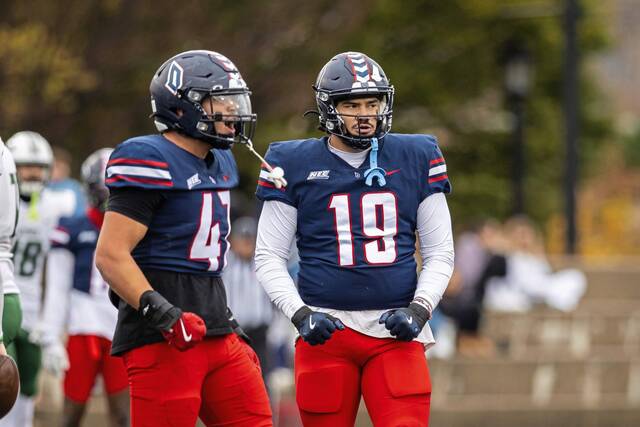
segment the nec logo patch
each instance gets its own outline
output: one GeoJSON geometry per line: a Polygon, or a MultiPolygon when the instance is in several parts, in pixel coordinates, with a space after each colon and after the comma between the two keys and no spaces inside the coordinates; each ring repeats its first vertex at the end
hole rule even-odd
{"type": "Polygon", "coordinates": [[[306,180],[325,179],[323,180],[329,179],[329,176],[330,170],[322,170],[320,171],[311,171],[308,176],[306,180]]]}
{"type": "Polygon", "coordinates": [[[97,233],[94,231],[83,231],[79,233],[78,238],[78,242],[81,243],[92,243],[96,242],[97,238],[97,233]]]}
{"type": "Polygon", "coordinates": [[[190,190],[195,186],[199,184],[201,184],[201,179],[200,181],[199,177],[197,173],[187,179],[187,185],[189,190],[190,190]]]}

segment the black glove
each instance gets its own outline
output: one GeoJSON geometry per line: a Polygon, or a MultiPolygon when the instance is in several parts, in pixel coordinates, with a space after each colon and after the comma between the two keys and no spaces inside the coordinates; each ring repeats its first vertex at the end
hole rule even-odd
{"type": "Polygon", "coordinates": [[[404,341],[410,341],[417,337],[430,317],[429,311],[424,307],[417,303],[412,303],[406,308],[394,309],[383,313],[378,322],[384,325],[396,339],[404,341]]]}
{"type": "Polygon", "coordinates": [[[303,340],[311,345],[324,344],[336,330],[344,330],[345,326],[340,320],[328,314],[311,310],[308,306],[302,306],[293,316],[291,320],[299,332],[303,340]]]}
{"type": "Polygon", "coordinates": [[[140,297],[139,312],[149,325],[159,330],[167,342],[172,346],[181,351],[186,351],[202,341],[206,333],[206,326],[204,321],[197,314],[183,311],[169,302],[158,292],[149,290],[144,292],[140,297]]]}
{"type": "Polygon", "coordinates": [[[234,333],[244,340],[247,344],[251,345],[252,342],[250,338],[246,333],[241,327],[238,322],[234,317],[233,314],[229,308],[227,308],[227,317],[229,321],[231,327],[234,333]]]}

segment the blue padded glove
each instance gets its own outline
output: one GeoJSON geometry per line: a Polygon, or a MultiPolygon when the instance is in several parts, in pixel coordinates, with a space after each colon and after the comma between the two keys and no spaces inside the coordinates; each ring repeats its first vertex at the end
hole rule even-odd
{"type": "Polygon", "coordinates": [[[430,317],[429,311],[421,305],[416,303],[412,303],[406,308],[394,309],[383,313],[378,322],[384,325],[396,339],[404,341],[411,341],[417,337],[430,317]]]}
{"type": "Polygon", "coordinates": [[[328,314],[311,310],[309,307],[305,306],[296,311],[291,320],[296,327],[303,340],[311,345],[324,344],[336,330],[344,330],[345,326],[340,320],[328,314]]]}

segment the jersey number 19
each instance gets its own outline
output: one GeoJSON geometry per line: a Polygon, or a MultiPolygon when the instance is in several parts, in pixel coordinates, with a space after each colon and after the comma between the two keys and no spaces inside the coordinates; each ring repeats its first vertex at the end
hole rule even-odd
{"type": "MultiPolygon", "coordinates": [[[[360,205],[363,234],[371,239],[363,244],[365,260],[369,264],[388,264],[394,262],[397,256],[395,237],[398,231],[397,202],[395,194],[388,192],[372,192],[361,195],[360,205]]],[[[355,255],[353,237],[353,225],[349,194],[333,194],[330,199],[329,208],[334,214],[334,222],[338,244],[338,258],[340,266],[353,266],[355,262],[355,255]]]]}

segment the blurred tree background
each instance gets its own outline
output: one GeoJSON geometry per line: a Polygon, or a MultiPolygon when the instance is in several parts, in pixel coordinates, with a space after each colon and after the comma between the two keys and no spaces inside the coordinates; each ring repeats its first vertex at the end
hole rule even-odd
{"type": "MultiPolygon", "coordinates": [[[[78,164],[94,149],[114,145],[131,136],[153,132],[147,87],[154,71],[168,57],[187,49],[211,49],[225,54],[236,63],[253,92],[254,111],[259,114],[256,144],[263,153],[270,141],[317,135],[315,120],[302,118],[302,112],[315,106],[311,86],[322,65],[336,53],[348,50],[363,51],[378,60],[395,86],[394,130],[398,132],[423,132],[437,135],[447,159],[455,193],[449,200],[456,225],[478,216],[507,217],[511,209],[512,118],[506,106],[501,61],[506,43],[516,39],[530,50],[534,72],[531,93],[527,98],[525,131],[527,164],[525,185],[527,213],[541,224],[562,210],[562,184],[564,151],[564,130],[562,120],[562,78],[563,54],[562,1],[500,0],[368,0],[299,2],[291,0],[252,1],[186,0],[177,3],[161,0],[73,0],[58,2],[25,0],[4,2],[0,25],[0,133],[5,139],[18,130],[28,129],[40,132],[53,144],[69,148],[78,164]]],[[[581,174],[586,177],[594,171],[603,142],[614,136],[606,98],[599,92],[592,75],[583,71],[581,85],[581,174]]],[[[597,0],[583,0],[580,30],[581,61],[607,48],[608,37],[600,16],[604,3],[597,0]]],[[[259,165],[242,146],[234,148],[241,170],[244,193],[252,195],[259,165]]]]}

